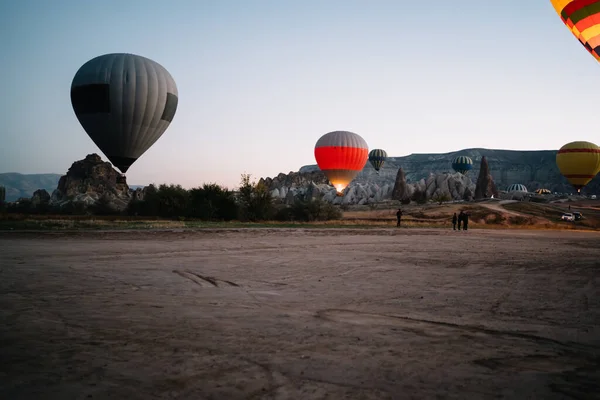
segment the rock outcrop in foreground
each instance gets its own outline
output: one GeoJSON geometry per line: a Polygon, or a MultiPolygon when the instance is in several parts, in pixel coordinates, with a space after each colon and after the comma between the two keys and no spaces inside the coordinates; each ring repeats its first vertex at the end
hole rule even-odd
{"type": "Polygon", "coordinates": [[[87,207],[96,205],[100,202],[117,211],[124,210],[130,201],[132,194],[125,180],[118,171],[113,168],[110,162],[104,162],[99,155],[94,153],[88,155],[82,160],[74,162],[66,174],[60,178],[57,189],[53,191],[50,200],[50,205],[63,207],[69,204],[78,204],[87,207]]]}

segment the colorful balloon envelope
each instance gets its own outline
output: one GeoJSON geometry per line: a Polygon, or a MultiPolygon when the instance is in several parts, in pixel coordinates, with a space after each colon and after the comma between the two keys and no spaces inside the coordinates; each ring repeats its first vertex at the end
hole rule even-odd
{"type": "Polygon", "coordinates": [[[600,148],[593,143],[584,141],[575,141],[565,145],[557,152],[556,161],[558,167],[561,173],[578,192],[594,178],[600,170],[600,148]]]}
{"type": "Polygon", "coordinates": [[[338,194],[341,195],[343,191],[365,166],[368,159],[368,147],[366,142],[360,135],[346,131],[334,131],[324,135],[317,141],[314,151],[315,158],[319,167],[324,173],[335,188],[338,194]]]}
{"type": "Polygon", "coordinates": [[[596,60],[600,61],[600,0],[551,0],[552,5],[564,23],[573,34],[587,50],[596,60]]]}
{"type": "Polygon", "coordinates": [[[452,167],[455,171],[460,173],[464,175],[468,173],[473,167],[473,162],[471,158],[466,156],[459,156],[454,159],[452,163],[452,167]]]}
{"type": "Polygon", "coordinates": [[[153,60],[138,55],[117,53],[101,55],[88,61],[78,70],[73,79],[71,87],[71,101],[76,116],[88,135],[106,156],[124,174],[132,164],[158,140],[168,127],[173,119],[178,105],[178,91],[174,80],[167,70],[153,60]]]}
{"type": "Polygon", "coordinates": [[[369,152],[368,159],[369,161],[376,171],[379,171],[383,165],[387,157],[387,153],[384,150],[380,149],[374,149],[369,152]]]}
{"type": "Polygon", "coordinates": [[[535,193],[541,195],[547,194],[551,194],[551,191],[549,189],[541,188],[536,190],[535,189],[535,193]]]}

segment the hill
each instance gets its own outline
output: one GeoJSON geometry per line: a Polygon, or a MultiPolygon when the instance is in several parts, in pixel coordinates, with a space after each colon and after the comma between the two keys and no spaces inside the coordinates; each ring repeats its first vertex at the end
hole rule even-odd
{"type": "MultiPolygon", "coordinates": [[[[10,172],[12,173],[0,173],[0,186],[6,187],[6,201],[9,202],[15,201],[20,198],[31,198],[34,192],[39,189],[45,189],[48,193],[52,193],[57,187],[61,174],[48,173],[34,174],[25,174],[10,172]]],[[[142,188],[144,185],[129,185],[130,189],[142,188]]]]}
{"type": "Polygon", "coordinates": [[[12,173],[0,173],[0,186],[4,186],[6,190],[6,202],[16,201],[20,197],[30,198],[37,189],[44,189],[51,193],[57,186],[61,175],[52,173],[40,174],[25,174],[10,172],[12,173]]]}

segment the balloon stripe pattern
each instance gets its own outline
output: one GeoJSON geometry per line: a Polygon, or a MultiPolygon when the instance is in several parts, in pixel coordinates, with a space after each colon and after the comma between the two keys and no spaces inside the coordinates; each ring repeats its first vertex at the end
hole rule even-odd
{"type": "Polygon", "coordinates": [[[541,188],[534,191],[536,192],[534,193],[539,194],[551,194],[551,191],[549,189],[541,188]]]}
{"type": "Polygon", "coordinates": [[[556,161],[558,167],[561,173],[578,192],[592,180],[600,171],[600,148],[593,143],[584,141],[577,141],[566,144],[557,152],[556,161]]]}
{"type": "Polygon", "coordinates": [[[588,51],[600,62],[600,0],[550,0],[553,6],[563,22],[588,51]]]}
{"type": "Polygon", "coordinates": [[[174,118],[178,103],[178,91],[174,80],[167,70],[159,64],[147,58],[133,54],[115,53],[102,55],[88,61],[77,71],[71,85],[71,100],[75,114],[83,127],[93,141],[112,163],[123,173],[162,136],[174,118]]]}
{"type": "Polygon", "coordinates": [[[528,192],[527,187],[522,184],[512,184],[507,188],[507,192],[528,192]]]}
{"type": "Polygon", "coordinates": [[[376,171],[379,171],[383,165],[387,157],[387,153],[384,150],[380,149],[374,149],[369,152],[368,161],[369,159],[369,161],[376,171]]]}
{"type": "Polygon", "coordinates": [[[452,167],[455,171],[460,173],[464,175],[465,174],[473,168],[473,162],[471,158],[466,156],[459,156],[454,159],[452,163],[452,167]]]}
{"type": "Polygon", "coordinates": [[[368,159],[368,147],[366,141],[360,136],[354,133],[346,131],[334,131],[324,135],[317,141],[314,151],[315,158],[319,167],[327,177],[338,193],[342,192],[364,167],[368,159]]]}

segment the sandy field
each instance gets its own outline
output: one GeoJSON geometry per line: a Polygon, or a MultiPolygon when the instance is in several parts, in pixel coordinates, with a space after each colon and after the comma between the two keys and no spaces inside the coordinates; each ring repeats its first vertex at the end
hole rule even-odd
{"type": "Polygon", "coordinates": [[[600,399],[600,232],[522,230],[498,230],[386,229],[217,229],[198,231],[135,231],[51,233],[0,233],[0,399],[387,399],[600,399]]]}

